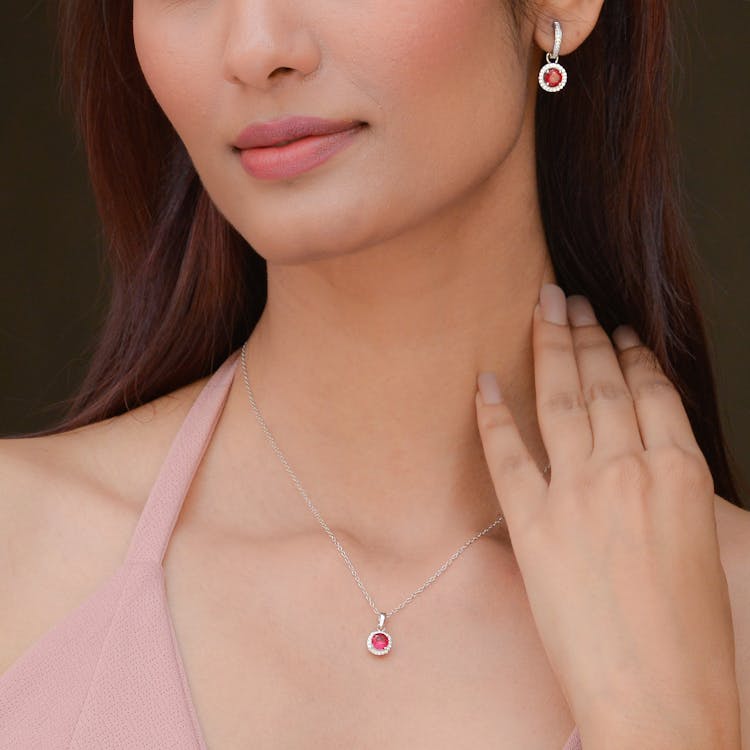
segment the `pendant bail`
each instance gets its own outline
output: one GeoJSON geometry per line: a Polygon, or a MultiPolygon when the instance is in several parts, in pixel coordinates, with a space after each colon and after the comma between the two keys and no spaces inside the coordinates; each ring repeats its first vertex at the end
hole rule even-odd
{"type": "Polygon", "coordinates": [[[379,613],[378,630],[382,630],[386,616],[386,614],[382,612],[379,613]]]}

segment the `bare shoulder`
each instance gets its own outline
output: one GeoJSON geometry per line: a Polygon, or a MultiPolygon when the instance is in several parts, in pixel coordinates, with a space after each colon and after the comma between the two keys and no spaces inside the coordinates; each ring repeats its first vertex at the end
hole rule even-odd
{"type": "MultiPolygon", "coordinates": [[[[741,508],[716,495],[714,501],[721,560],[727,579],[735,623],[743,632],[739,633],[747,642],[748,650],[750,646],[750,511],[741,508]]],[[[748,666],[750,669],[750,649],[748,653],[748,666]]]]}
{"type": "Polygon", "coordinates": [[[31,644],[95,589],[122,562],[139,514],[167,451],[206,377],[123,414],[70,431],[48,436],[0,439],[0,633],[0,675],[31,644]]]}
{"type": "Polygon", "coordinates": [[[717,526],[721,558],[728,584],[735,638],[735,658],[742,722],[743,750],[750,750],[750,512],[736,506],[716,495],[715,503],[717,526]]]}
{"type": "MultiPolygon", "coordinates": [[[[750,593],[750,511],[741,508],[716,495],[714,499],[715,512],[722,565],[726,572],[730,593],[750,593]]],[[[750,596],[748,602],[748,616],[750,616],[750,596]]]]}

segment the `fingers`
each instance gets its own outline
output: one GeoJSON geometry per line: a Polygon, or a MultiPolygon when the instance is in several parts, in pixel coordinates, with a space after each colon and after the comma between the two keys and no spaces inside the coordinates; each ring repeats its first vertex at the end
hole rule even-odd
{"type": "Polygon", "coordinates": [[[609,336],[599,324],[593,309],[587,298],[581,295],[572,295],[567,298],[568,317],[572,326],[572,336],[582,390],[588,410],[593,437],[593,451],[600,455],[617,455],[644,450],[632,397],[621,368],[615,348],[609,336]]]}
{"type": "Polygon", "coordinates": [[[545,495],[547,484],[539,468],[523,442],[512,414],[501,396],[495,375],[491,372],[481,372],[477,378],[478,391],[475,396],[478,426],[491,478],[512,538],[518,538],[538,509],[545,495]]]}
{"type": "MultiPolygon", "coordinates": [[[[702,456],[677,389],[664,374],[654,354],[641,343],[629,327],[621,326],[612,333],[617,350],[599,324],[590,305],[584,297],[573,295],[567,301],[562,288],[552,284],[544,284],[533,317],[534,374],[538,423],[554,476],[558,470],[582,465],[595,450],[597,454],[620,455],[676,444],[689,451],[702,456]]],[[[526,448],[510,411],[501,398],[492,373],[479,373],[476,400],[479,428],[490,473],[512,535],[535,515],[546,497],[547,484],[540,470],[526,448]],[[482,393],[497,396],[485,404],[482,393]]]]}
{"type": "Polygon", "coordinates": [[[680,395],[673,383],[666,377],[653,351],[644,346],[631,326],[620,326],[613,331],[612,337],[618,349],[618,357],[621,369],[632,396],[645,450],[676,444],[688,451],[701,453],[680,395]]]}
{"type": "Polygon", "coordinates": [[[537,417],[541,433],[552,467],[553,476],[556,467],[576,465],[590,456],[593,446],[593,441],[589,415],[581,388],[571,332],[568,325],[565,295],[561,288],[552,284],[543,284],[540,293],[540,306],[535,309],[533,317],[533,343],[537,417]]]}

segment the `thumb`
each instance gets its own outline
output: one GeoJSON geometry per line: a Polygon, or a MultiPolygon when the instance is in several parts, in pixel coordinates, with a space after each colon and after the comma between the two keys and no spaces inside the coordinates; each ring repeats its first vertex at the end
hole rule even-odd
{"type": "Polygon", "coordinates": [[[547,484],[535,461],[524,444],[510,409],[502,398],[496,376],[492,371],[478,373],[477,381],[478,389],[475,397],[478,427],[491,477],[512,541],[524,535],[541,509],[546,494],[547,484]]]}

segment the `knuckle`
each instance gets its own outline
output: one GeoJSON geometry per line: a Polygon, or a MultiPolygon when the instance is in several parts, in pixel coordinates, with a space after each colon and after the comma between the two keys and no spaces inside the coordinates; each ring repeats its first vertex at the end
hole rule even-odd
{"type": "Polygon", "coordinates": [[[657,475],[664,481],[697,491],[713,493],[714,482],[710,470],[703,454],[686,450],[675,444],[662,446],[649,450],[657,475]]]}
{"type": "Polygon", "coordinates": [[[611,342],[602,329],[597,327],[588,329],[579,328],[575,330],[574,341],[574,347],[577,353],[581,353],[588,350],[610,352],[613,348],[611,342]]]}
{"type": "Polygon", "coordinates": [[[636,453],[621,453],[608,459],[601,471],[602,479],[608,483],[612,483],[620,490],[641,489],[647,486],[649,482],[648,468],[644,456],[636,453]]]}
{"type": "Polygon", "coordinates": [[[496,430],[510,427],[513,422],[512,416],[506,407],[497,406],[494,408],[486,409],[479,415],[478,420],[479,426],[485,431],[496,430]]]}
{"type": "Polygon", "coordinates": [[[633,398],[637,400],[645,400],[651,398],[661,398],[666,397],[670,398],[678,395],[673,383],[662,375],[661,377],[650,377],[634,384],[632,388],[633,398]]]}
{"type": "Polygon", "coordinates": [[[522,473],[536,466],[533,461],[527,456],[520,453],[509,453],[498,456],[495,460],[496,468],[503,474],[517,474],[522,473]]]}
{"type": "Polygon", "coordinates": [[[622,369],[643,368],[650,371],[657,372],[662,372],[662,368],[656,355],[650,348],[642,344],[620,351],[619,355],[622,369]]]}
{"type": "Polygon", "coordinates": [[[680,474],[683,470],[686,457],[685,451],[678,444],[668,444],[649,449],[649,453],[656,468],[664,475],[680,474]]]}
{"type": "Polygon", "coordinates": [[[622,385],[611,381],[593,381],[585,390],[585,398],[587,403],[591,404],[597,401],[611,401],[619,399],[624,399],[631,400],[631,395],[629,389],[622,385]]]}
{"type": "Polygon", "coordinates": [[[583,395],[580,391],[561,391],[548,398],[542,405],[543,410],[551,414],[568,414],[587,410],[587,408],[583,395]]]}
{"type": "Polygon", "coordinates": [[[559,330],[548,331],[541,341],[541,346],[546,350],[557,353],[561,353],[567,355],[571,354],[571,346],[568,338],[561,335],[565,331],[559,330]]]}

